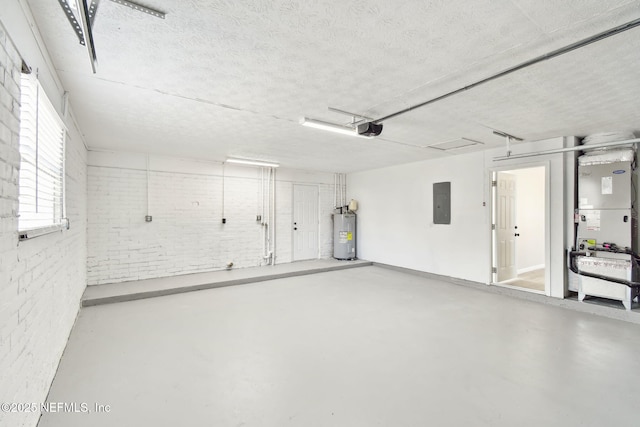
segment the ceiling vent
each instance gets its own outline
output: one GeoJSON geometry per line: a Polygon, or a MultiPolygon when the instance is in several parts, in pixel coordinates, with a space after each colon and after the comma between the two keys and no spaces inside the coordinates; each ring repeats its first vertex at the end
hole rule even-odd
{"type": "Polygon", "coordinates": [[[453,140],[439,143],[427,146],[428,148],[432,148],[437,149],[443,151],[447,151],[459,149],[466,147],[477,145],[485,145],[481,142],[465,138],[461,138],[453,140]]]}

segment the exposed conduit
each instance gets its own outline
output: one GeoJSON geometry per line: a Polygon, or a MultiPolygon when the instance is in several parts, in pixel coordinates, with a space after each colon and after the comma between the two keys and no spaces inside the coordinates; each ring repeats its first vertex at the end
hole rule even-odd
{"type": "Polygon", "coordinates": [[[399,111],[380,118],[373,121],[374,125],[384,121],[436,102],[505,76],[533,65],[565,54],[610,37],[634,28],[640,26],[640,18],[639,18],[571,44],[506,69],[498,73],[461,88],[452,91],[399,111]]]}
{"type": "Polygon", "coordinates": [[[345,178],[344,174],[341,174],[340,177],[341,178],[340,183],[340,189],[341,193],[340,206],[343,207],[345,206],[345,195],[344,182],[345,178]]]}
{"type": "Polygon", "coordinates": [[[342,173],[334,173],[334,210],[336,210],[344,208],[346,204],[346,175],[342,173]]]}
{"type": "Polygon", "coordinates": [[[262,259],[265,260],[268,258],[266,254],[266,249],[267,245],[266,240],[267,239],[266,234],[266,229],[265,206],[265,193],[264,189],[265,183],[264,179],[265,179],[264,169],[265,168],[261,167],[261,225],[262,250],[262,259]]]}
{"type": "Polygon", "coordinates": [[[267,169],[265,174],[265,168],[261,168],[262,180],[261,184],[262,202],[262,240],[263,246],[262,259],[267,265],[270,264],[270,216],[269,193],[269,170],[267,169]]]}
{"type": "Polygon", "coordinates": [[[268,265],[275,265],[276,229],[275,225],[276,213],[275,199],[276,189],[275,176],[276,178],[276,172],[274,168],[261,168],[261,192],[262,216],[261,220],[262,232],[262,259],[268,265]]]}
{"type": "Polygon", "coordinates": [[[577,146],[558,149],[545,150],[536,152],[527,153],[495,157],[492,161],[500,161],[538,156],[560,153],[595,149],[597,148],[612,147],[624,145],[640,143],[640,138],[621,141],[606,142],[594,144],[579,145],[577,146]]]}
{"type": "Polygon", "coordinates": [[[341,185],[342,195],[342,204],[341,204],[344,208],[346,205],[346,174],[342,174],[342,181],[341,185]]]}
{"type": "Polygon", "coordinates": [[[271,264],[276,266],[276,202],[275,204],[276,196],[276,168],[270,168],[273,174],[272,179],[273,190],[272,193],[272,200],[271,198],[273,213],[272,220],[272,224],[271,228],[272,232],[271,264]]]}
{"type": "Polygon", "coordinates": [[[340,196],[341,192],[340,190],[341,174],[335,172],[334,177],[334,210],[338,210],[340,206],[341,202],[340,196]]]}
{"type": "Polygon", "coordinates": [[[225,221],[225,162],[223,162],[222,165],[222,222],[224,225],[225,221]]]}
{"type": "Polygon", "coordinates": [[[149,154],[147,154],[146,159],[146,213],[145,220],[146,222],[150,222],[151,217],[150,216],[150,187],[149,183],[150,179],[150,163],[149,154]]]}

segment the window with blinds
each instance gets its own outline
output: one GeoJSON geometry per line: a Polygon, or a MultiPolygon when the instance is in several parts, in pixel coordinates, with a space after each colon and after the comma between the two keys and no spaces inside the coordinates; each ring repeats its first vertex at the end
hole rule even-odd
{"type": "MultiPolygon", "coordinates": [[[[19,176],[19,232],[58,226],[62,224],[64,215],[64,174],[65,126],[35,77],[30,74],[22,74],[21,85],[21,103],[19,143],[21,158],[19,176]]],[[[28,236],[21,233],[22,238],[28,236]]]]}

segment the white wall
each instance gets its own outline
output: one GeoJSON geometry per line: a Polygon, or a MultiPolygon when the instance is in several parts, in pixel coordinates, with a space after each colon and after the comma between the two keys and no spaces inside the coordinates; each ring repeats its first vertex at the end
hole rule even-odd
{"type": "Polygon", "coordinates": [[[359,203],[357,222],[357,249],[359,258],[432,273],[486,283],[488,279],[487,273],[490,261],[487,243],[487,228],[489,224],[489,205],[484,206],[484,158],[482,153],[473,153],[350,174],[347,182],[348,199],[355,198],[359,203]],[[433,183],[451,181],[451,225],[434,224],[432,213],[433,183]]]}
{"type": "MultiPolygon", "coordinates": [[[[4,2],[0,11],[0,184],[2,190],[0,194],[0,402],[44,402],[78,311],[81,296],[86,286],[86,152],[82,138],[73,121],[65,118],[69,131],[66,156],[66,207],[72,228],[18,243],[17,229],[19,154],[18,138],[19,128],[19,89],[21,57],[34,69],[38,69],[39,77],[47,94],[58,111],[62,111],[62,92],[57,77],[49,67],[45,48],[37,43],[38,35],[33,32],[28,11],[23,10],[19,1],[4,2]]],[[[36,426],[39,417],[38,413],[0,413],[0,426],[36,426]]]]}
{"type": "MultiPolygon", "coordinates": [[[[550,295],[562,298],[565,292],[564,250],[565,246],[565,209],[572,209],[565,199],[570,197],[562,184],[565,179],[565,153],[496,163],[492,158],[504,155],[504,148],[477,153],[471,153],[356,173],[348,175],[348,198],[359,200],[357,241],[359,257],[368,260],[483,283],[490,283],[491,246],[490,221],[490,169],[508,170],[523,166],[536,166],[542,163],[548,165],[550,182],[550,205],[547,210],[550,226],[545,252],[550,268],[546,271],[551,284],[550,295]],[[452,213],[450,225],[433,225],[432,210],[432,184],[450,180],[452,213]]],[[[549,140],[518,144],[512,147],[513,154],[564,147],[567,142],[564,137],[549,140]]]]}
{"type": "MultiPolygon", "coordinates": [[[[224,214],[227,222],[222,225],[222,164],[156,156],[149,156],[149,212],[154,220],[148,224],[143,220],[147,212],[146,167],[146,155],[120,152],[91,151],[89,155],[88,202],[89,208],[88,237],[88,284],[101,284],[223,269],[230,260],[236,268],[263,265],[261,227],[255,216],[261,213],[261,173],[260,168],[226,165],[224,175],[224,214]]],[[[276,263],[292,262],[292,193],[294,183],[307,183],[319,186],[320,228],[319,256],[326,259],[332,254],[331,212],[333,205],[333,175],[277,169],[276,177],[276,263]]]]}
{"type": "Polygon", "coordinates": [[[543,266],[545,262],[545,174],[544,167],[538,167],[508,171],[516,176],[517,184],[516,221],[518,237],[516,239],[516,264],[518,271],[528,271],[536,267],[543,266]]]}

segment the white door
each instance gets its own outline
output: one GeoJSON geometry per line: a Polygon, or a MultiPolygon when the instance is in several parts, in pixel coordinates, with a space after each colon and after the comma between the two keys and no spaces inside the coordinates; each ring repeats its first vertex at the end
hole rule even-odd
{"type": "Polygon", "coordinates": [[[496,252],[497,282],[502,282],[517,277],[516,254],[516,245],[517,227],[515,223],[516,217],[516,176],[512,174],[504,172],[497,172],[496,195],[496,252]]]}
{"type": "Polygon", "coordinates": [[[312,259],[318,258],[318,232],[319,228],[318,215],[318,186],[302,185],[294,184],[293,189],[293,261],[312,259]]]}

